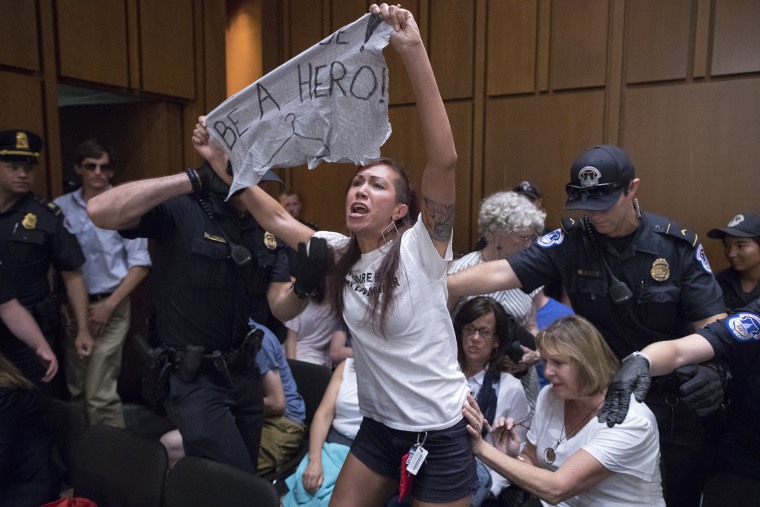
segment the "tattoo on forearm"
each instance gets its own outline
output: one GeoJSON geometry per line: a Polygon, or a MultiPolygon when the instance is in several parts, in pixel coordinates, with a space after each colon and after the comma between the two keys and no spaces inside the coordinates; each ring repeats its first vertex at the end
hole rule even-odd
{"type": "Polygon", "coordinates": [[[429,218],[429,225],[431,237],[434,241],[448,242],[452,236],[454,217],[454,204],[443,204],[433,201],[428,198],[424,198],[424,204],[425,208],[424,212],[429,218]]]}

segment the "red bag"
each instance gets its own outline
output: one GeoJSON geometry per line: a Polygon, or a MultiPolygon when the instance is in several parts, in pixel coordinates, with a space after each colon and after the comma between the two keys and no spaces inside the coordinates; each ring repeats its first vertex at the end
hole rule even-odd
{"type": "Polygon", "coordinates": [[[96,503],[88,499],[81,497],[66,497],[47,503],[40,507],[99,507],[96,503]]]}

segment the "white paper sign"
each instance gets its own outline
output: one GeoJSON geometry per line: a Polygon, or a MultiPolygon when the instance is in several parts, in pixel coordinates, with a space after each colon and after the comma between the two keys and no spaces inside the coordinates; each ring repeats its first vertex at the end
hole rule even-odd
{"type": "Polygon", "coordinates": [[[297,166],[306,163],[311,170],[323,161],[362,164],[380,156],[380,148],[391,134],[391,127],[388,118],[388,72],[382,50],[389,42],[392,27],[376,15],[366,14],[356,21],[344,27],[229,98],[207,115],[207,124],[211,137],[222,146],[230,158],[234,175],[231,192],[257,183],[268,169],[297,166]]]}

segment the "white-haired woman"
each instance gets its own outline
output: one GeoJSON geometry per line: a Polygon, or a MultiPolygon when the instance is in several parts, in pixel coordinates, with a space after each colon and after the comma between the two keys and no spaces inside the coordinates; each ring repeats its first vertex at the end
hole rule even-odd
{"type": "MultiPolygon", "coordinates": [[[[505,258],[530,246],[543,231],[546,214],[522,195],[511,191],[494,193],[481,202],[478,219],[478,233],[488,242],[483,249],[474,251],[450,263],[447,273],[452,274],[484,262],[505,258]]],[[[499,302],[510,316],[521,326],[529,326],[532,298],[543,289],[539,288],[529,295],[519,289],[505,290],[483,295],[488,296],[499,302]]],[[[533,344],[523,343],[525,355],[519,367],[511,372],[521,380],[531,409],[532,415],[540,386],[535,365],[540,360],[533,344]]],[[[475,296],[466,296],[457,301],[448,302],[454,316],[463,303],[475,296]]]]}

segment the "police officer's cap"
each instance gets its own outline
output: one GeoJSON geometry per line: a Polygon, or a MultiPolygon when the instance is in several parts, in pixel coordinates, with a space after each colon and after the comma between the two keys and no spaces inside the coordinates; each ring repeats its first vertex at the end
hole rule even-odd
{"type": "Polygon", "coordinates": [[[726,227],[708,230],[707,237],[714,239],[722,239],[727,234],[731,236],[748,238],[753,237],[760,237],[760,215],[749,213],[743,213],[737,215],[729,221],[726,227]]]}
{"type": "Polygon", "coordinates": [[[598,145],[586,151],[574,161],[571,167],[571,182],[566,186],[567,198],[565,210],[579,210],[602,211],[609,209],[618,201],[620,195],[635,177],[634,167],[627,153],[622,148],[612,145],[598,145]]]}
{"type": "Polygon", "coordinates": [[[536,201],[542,197],[539,190],[534,184],[529,181],[523,181],[515,187],[513,189],[514,192],[523,195],[532,201],[536,201]]]}
{"type": "Polygon", "coordinates": [[[19,162],[29,164],[37,164],[43,145],[43,141],[38,135],[30,131],[16,129],[0,131],[0,161],[9,162],[19,162]]]}

